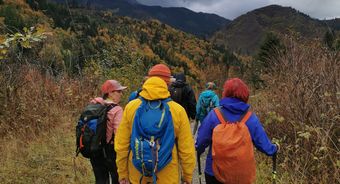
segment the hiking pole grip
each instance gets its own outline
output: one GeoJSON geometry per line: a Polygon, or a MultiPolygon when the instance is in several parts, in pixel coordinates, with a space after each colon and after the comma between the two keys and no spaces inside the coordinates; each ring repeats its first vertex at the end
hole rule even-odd
{"type": "Polygon", "coordinates": [[[196,151],[197,155],[197,160],[198,168],[199,182],[201,184],[201,176],[202,174],[201,169],[200,154],[199,155],[198,151],[196,151]]]}
{"type": "Polygon", "coordinates": [[[276,163],[277,157],[277,153],[275,153],[272,157],[273,166],[272,170],[272,174],[273,184],[276,184],[276,178],[277,170],[276,172],[277,168],[276,163]]]}

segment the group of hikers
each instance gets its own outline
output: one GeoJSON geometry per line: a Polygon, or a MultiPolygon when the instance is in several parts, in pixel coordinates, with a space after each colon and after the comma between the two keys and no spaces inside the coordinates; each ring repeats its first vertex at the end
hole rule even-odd
{"type": "Polygon", "coordinates": [[[123,86],[116,80],[106,80],[101,88],[102,97],[94,98],[81,115],[76,128],[77,146],[77,152],[90,159],[97,184],[114,183],[125,184],[152,183],[165,184],[192,183],[197,158],[209,147],[204,173],[206,184],[232,183],[245,184],[255,183],[255,169],[254,146],[260,151],[269,156],[275,155],[278,150],[278,145],[272,143],[266,134],[257,116],[251,111],[248,103],[249,95],[249,90],[246,84],[239,78],[233,78],[225,80],[221,101],[215,91],[218,87],[212,82],[207,82],[206,90],[201,93],[197,101],[193,89],[187,84],[184,73],[171,75],[169,67],[163,64],[157,64],[148,71],[148,75],[144,79],[141,88],[131,93],[129,98],[129,102],[124,109],[119,105],[124,91],[127,87],[123,86]],[[196,122],[192,133],[189,119],[196,122]],[[194,139],[198,124],[200,125],[197,132],[195,144],[194,139]]]}

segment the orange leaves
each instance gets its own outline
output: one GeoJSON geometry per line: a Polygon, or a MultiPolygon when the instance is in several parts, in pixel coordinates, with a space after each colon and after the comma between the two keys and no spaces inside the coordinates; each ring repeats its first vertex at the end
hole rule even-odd
{"type": "Polygon", "coordinates": [[[98,28],[97,30],[98,34],[97,38],[105,43],[109,43],[111,41],[111,37],[110,37],[108,28],[104,27],[102,28],[98,28]]]}
{"type": "Polygon", "coordinates": [[[155,55],[153,51],[151,50],[153,49],[149,49],[151,48],[147,45],[144,45],[143,50],[144,55],[149,58],[151,58],[155,57],[155,55]]]}

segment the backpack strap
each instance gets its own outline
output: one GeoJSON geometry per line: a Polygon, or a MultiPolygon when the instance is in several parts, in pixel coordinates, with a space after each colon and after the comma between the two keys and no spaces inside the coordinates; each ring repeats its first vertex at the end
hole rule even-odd
{"type": "Polygon", "coordinates": [[[247,111],[247,112],[243,118],[242,119],[240,123],[243,124],[245,124],[248,120],[250,117],[252,113],[251,111],[247,111]]]}
{"type": "Polygon", "coordinates": [[[116,106],[119,104],[117,104],[111,103],[113,104],[109,104],[107,107],[106,111],[108,112],[116,106]]]}
{"type": "Polygon", "coordinates": [[[214,108],[214,112],[216,113],[218,119],[221,123],[222,124],[226,124],[227,122],[226,123],[225,119],[222,114],[220,110],[220,108],[214,108]]]}
{"type": "MultiPolygon", "coordinates": [[[[220,108],[214,108],[214,112],[216,113],[218,119],[221,123],[222,124],[228,123],[228,121],[226,121],[224,116],[221,111],[220,108]]],[[[245,124],[250,117],[252,113],[251,111],[247,111],[247,112],[243,117],[240,122],[241,124],[245,124]]]]}

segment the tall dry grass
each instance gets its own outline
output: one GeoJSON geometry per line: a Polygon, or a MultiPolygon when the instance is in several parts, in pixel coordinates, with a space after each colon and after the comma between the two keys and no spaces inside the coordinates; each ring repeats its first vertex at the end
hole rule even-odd
{"type": "Polygon", "coordinates": [[[60,123],[60,118],[64,114],[57,113],[54,109],[61,109],[68,115],[76,115],[90,98],[93,97],[98,90],[99,79],[83,78],[69,78],[66,74],[55,76],[49,74],[41,71],[35,67],[30,65],[14,64],[1,64],[0,82],[1,86],[0,93],[0,137],[10,139],[20,137],[33,138],[41,132],[51,129],[60,123]]]}
{"type": "Polygon", "coordinates": [[[89,162],[79,157],[73,163],[73,158],[75,154],[75,139],[74,128],[80,112],[84,106],[98,91],[99,78],[83,77],[75,78],[71,78],[64,74],[56,76],[51,75],[44,70],[29,64],[21,64],[13,62],[11,63],[1,63],[0,87],[0,158],[0,174],[0,179],[1,183],[89,183],[93,182],[93,176],[89,162]]]}
{"type": "Polygon", "coordinates": [[[331,51],[319,44],[314,42],[302,43],[298,40],[292,39],[286,39],[285,44],[287,47],[286,51],[277,58],[271,58],[272,62],[272,73],[264,77],[267,84],[267,89],[261,94],[262,98],[258,99],[255,105],[266,126],[266,130],[270,132],[270,136],[278,139],[282,148],[279,153],[279,172],[289,174],[284,179],[283,183],[340,183],[340,154],[339,150],[340,146],[339,142],[340,130],[340,56],[339,52],[331,51]]]}

